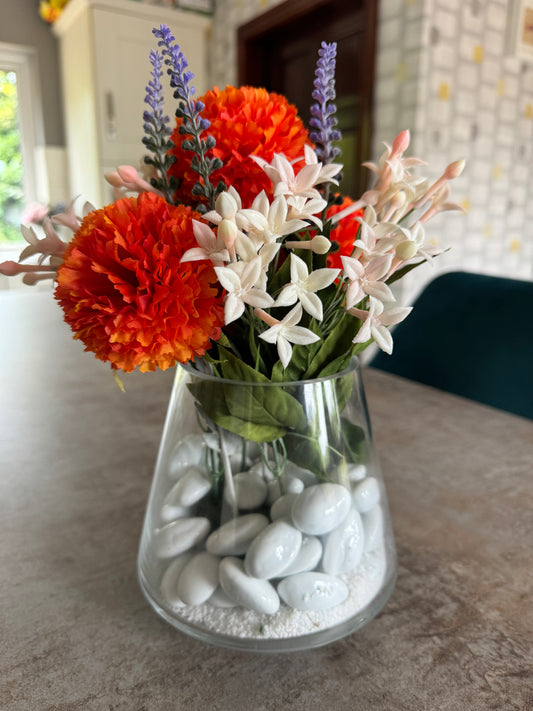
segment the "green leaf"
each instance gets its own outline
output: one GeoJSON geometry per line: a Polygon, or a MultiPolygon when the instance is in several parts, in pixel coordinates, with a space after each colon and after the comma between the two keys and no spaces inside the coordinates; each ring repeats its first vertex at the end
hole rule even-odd
{"type": "Polygon", "coordinates": [[[322,343],[320,348],[312,360],[303,377],[307,379],[318,377],[318,374],[332,361],[342,356],[352,349],[352,341],[360,327],[360,321],[349,314],[345,312],[338,323],[322,343]]]}
{"type": "Polygon", "coordinates": [[[341,418],[342,424],[342,437],[345,449],[346,449],[349,461],[353,463],[357,463],[363,460],[366,444],[366,437],[363,429],[344,418],[341,418]]]}
{"type": "Polygon", "coordinates": [[[206,415],[219,426],[228,431],[241,436],[246,439],[259,443],[268,442],[281,437],[286,434],[286,428],[276,425],[259,423],[246,419],[242,419],[231,412],[226,399],[226,391],[229,386],[221,379],[221,383],[205,382],[190,383],[187,388],[201,405],[206,415]]]}
{"type": "Polygon", "coordinates": [[[195,383],[188,387],[203,407],[206,413],[214,422],[230,431],[257,442],[271,441],[280,437],[290,430],[304,428],[306,424],[306,418],[301,405],[296,399],[281,387],[273,386],[271,381],[264,375],[249,366],[219,344],[218,348],[220,357],[219,367],[223,377],[217,381],[195,383]],[[241,381],[238,383],[228,383],[227,379],[241,381]]]}

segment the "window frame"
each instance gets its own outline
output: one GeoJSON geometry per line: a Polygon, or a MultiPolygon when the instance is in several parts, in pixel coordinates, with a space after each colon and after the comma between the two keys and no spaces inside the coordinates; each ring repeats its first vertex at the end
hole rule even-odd
{"type": "MultiPolygon", "coordinates": [[[[26,204],[37,202],[48,204],[49,196],[44,147],[44,130],[41,95],[40,89],[37,52],[35,48],[29,46],[0,42],[0,69],[7,72],[12,71],[17,74],[17,92],[19,116],[19,127],[21,139],[21,151],[23,166],[23,184],[26,204]]],[[[16,243],[10,245],[0,245],[1,252],[12,251],[16,243]]]]}

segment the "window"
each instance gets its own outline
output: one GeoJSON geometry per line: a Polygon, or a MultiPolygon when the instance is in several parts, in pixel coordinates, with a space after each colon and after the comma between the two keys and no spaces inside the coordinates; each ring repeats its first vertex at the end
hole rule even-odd
{"type": "Polygon", "coordinates": [[[47,201],[44,165],[42,119],[35,50],[29,47],[0,43],[0,249],[4,250],[15,247],[22,239],[19,232],[20,217],[25,206],[37,201],[47,201]]]}

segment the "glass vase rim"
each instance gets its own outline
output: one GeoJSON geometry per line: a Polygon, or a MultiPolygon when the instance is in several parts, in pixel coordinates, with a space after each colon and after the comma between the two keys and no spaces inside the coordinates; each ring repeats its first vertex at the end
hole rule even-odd
{"type": "Polygon", "coordinates": [[[264,382],[245,380],[240,380],[222,377],[196,370],[190,363],[179,364],[179,367],[186,371],[190,375],[198,379],[210,382],[226,383],[243,386],[266,387],[289,387],[310,385],[334,380],[349,374],[360,370],[360,361],[357,354],[350,359],[348,366],[337,372],[324,376],[306,379],[285,381],[274,381],[268,380],[264,382]]]}

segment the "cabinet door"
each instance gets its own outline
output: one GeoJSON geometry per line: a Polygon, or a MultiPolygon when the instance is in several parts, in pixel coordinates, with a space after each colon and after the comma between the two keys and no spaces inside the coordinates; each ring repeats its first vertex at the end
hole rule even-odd
{"type": "MultiPolygon", "coordinates": [[[[150,49],[157,49],[157,41],[152,33],[152,28],[161,24],[157,18],[139,17],[111,12],[95,7],[94,14],[94,39],[100,151],[102,164],[112,165],[129,164],[137,166],[146,152],[142,143],[145,88],[150,78],[151,66],[149,60],[150,49]]],[[[193,81],[199,96],[207,89],[206,54],[206,24],[204,19],[191,14],[176,11],[176,25],[171,28],[195,75],[193,81]]],[[[173,118],[177,104],[169,85],[165,67],[162,82],[165,89],[166,113],[173,118]]]]}

